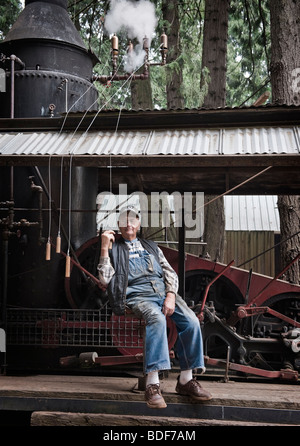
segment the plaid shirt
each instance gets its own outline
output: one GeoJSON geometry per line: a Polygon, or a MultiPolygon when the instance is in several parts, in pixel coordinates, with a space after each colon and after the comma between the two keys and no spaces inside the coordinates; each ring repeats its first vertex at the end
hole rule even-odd
{"type": "MultiPolygon", "coordinates": [[[[177,295],[178,289],[178,277],[176,273],[166,259],[163,253],[160,248],[158,248],[159,262],[163,270],[166,290],[166,293],[171,292],[177,295]]],[[[98,267],[99,279],[102,285],[107,286],[115,272],[114,268],[111,264],[109,257],[104,257],[100,256],[98,267]]],[[[131,242],[125,241],[128,247],[129,251],[129,256],[134,255],[138,251],[145,251],[142,245],[138,239],[136,239],[131,242]]]]}

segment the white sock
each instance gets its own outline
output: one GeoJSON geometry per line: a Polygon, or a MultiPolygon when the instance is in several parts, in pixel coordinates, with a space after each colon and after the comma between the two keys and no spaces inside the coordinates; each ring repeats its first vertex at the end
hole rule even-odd
{"type": "Polygon", "coordinates": [[[159,384],[159,375],[158,371],[152,371],[147,374],[146,381],[146,386],[150,385],[151,384],[159,384]]]}
{"type": "Polygon", "coordinates": [[[185,385],[188,382],[193,378],[192,372],[193,372],[192,368],[191,370],[183,370],[181,371],[179,380],[181,384],[185,385]]]}

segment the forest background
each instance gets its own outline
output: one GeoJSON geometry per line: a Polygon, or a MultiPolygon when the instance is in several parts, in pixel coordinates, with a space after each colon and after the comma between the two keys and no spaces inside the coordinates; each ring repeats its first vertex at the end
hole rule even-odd
{"type": "MultiPolygon", "coordinates": [[[[182,73],[182,81],[180,92],[182,97],[181,106],[191,109],[201,107],[204,102],[205,86],[200,89],[200,83],[202,68],[202,53],[205,7],[205,0],[170,0],[166,2],[159,0],[154,2],[157,25],[152,40],[150,56],[152,62],[156,63],[160,62],[160,35],[165,31],[169,38],[168,62],[166,66],[157,66],[152,68],[150,73],[152,94],[150,101],[153,109],[170,108],[167,102],[167,85],[172,75],[182,73]],[[174,36],[170,36],[170,30],[177,38],[174,46],[174,36]],[[168,21],[168,13],[173,23],[168,21]]],[[[228,26],[226,92],[226,106],[237,107],[243,105],[251,105],[263,92],[271,92],[270,77],[270,14],[267,0],[231,0],[228,11],[228,26]]],[[[111,69],[111,46],[110,37],[104,26],[106,15],[110,8],[110,0],[68,0],[68,10],[74,23],[86,44],[102,62],[94,70],[99,74],[108,74],[111,69]]],[[[18,0],[0,1],[0,41],[4,38],[22,9],[22,2],[18,0]]],[[[123,92],[113,97],[105,107],[111,109],[123,107],[127,109],[132,109],[131,96],[125,97],[127,88],[123,92]]],[[[125,32],[118,34],[120,59],[126,54],[128,39],[125,32]]],[[[100,87],[100,101],[113,95],[120,85],[112,84],[109,90],[100,87]]],[[[216,11],[218,2],[214,2],[216,11]]]]}

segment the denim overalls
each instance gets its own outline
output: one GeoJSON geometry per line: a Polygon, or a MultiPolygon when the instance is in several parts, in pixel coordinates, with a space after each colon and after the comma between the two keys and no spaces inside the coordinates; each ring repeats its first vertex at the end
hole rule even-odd
{"type": "MultiPolygon", "coordinates": [[[[169,369],[171,368],[167,334],[166,318],[162,312],[162,306],[166,295],[165,290],[164,276],[162,268],[154,256],[143,249],[143,251],[129,252],[129,267],[128,282],[126,304],[136,314],[144,319],[146,323],[144,370],[145,374],[151,371],[169,369]]],[[[178,335],[176,345],[176,349],[181,369],[185,370],[197,368],[204,368],[202,338],[199,321],[195,314],[186,304],[181,297],[177,295],[175,311],[171,317],[176,325],[178,335]]]]}

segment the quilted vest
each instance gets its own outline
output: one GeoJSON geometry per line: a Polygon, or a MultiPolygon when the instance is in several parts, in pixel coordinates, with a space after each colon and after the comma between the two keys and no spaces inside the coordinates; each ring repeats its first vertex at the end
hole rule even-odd
{"type": "MultiPolygon", "coordinates": [[[[110,282],[107,289],[110,305],[114,314],[119,315],[124,315],[126,302],[126,291],[128,283],[129,261],[129,250],[123,238],[122,237],[112,244],[112,248],[109,253],[111,263],[115,271],[115,273],[110,282]]],[[[152,241],[143,239],[139,239],[142,245],[149,253],[154,255],[157,261],[159,262],[158,246],[152,241]]]]}

